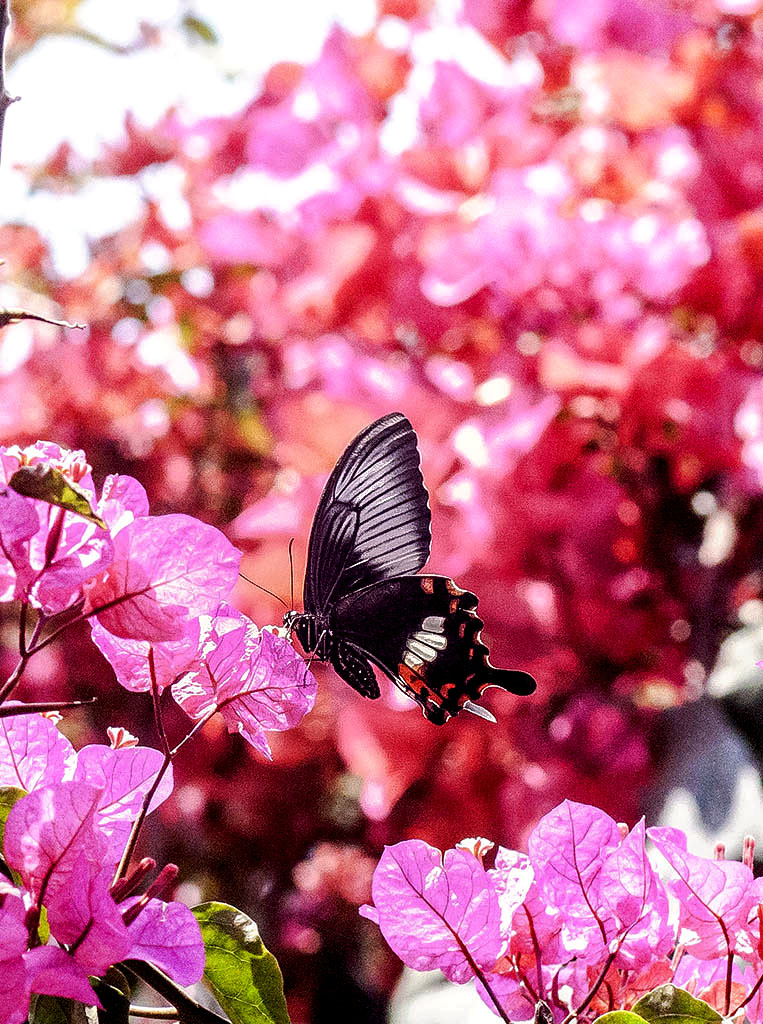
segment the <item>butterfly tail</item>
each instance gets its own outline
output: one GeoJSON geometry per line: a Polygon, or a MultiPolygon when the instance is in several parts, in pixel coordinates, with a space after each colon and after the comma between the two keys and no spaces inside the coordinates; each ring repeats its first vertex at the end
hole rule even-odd
{"type": "Polygon", "coordinates": [[[498,669],[488,665],[490,671],[487,677],[483,676],[481,680],[485,686],[497,686],[512,693],[522,696],[531,695],[536,689],[536,681],[530,674],[523,671],[498,669]]]}

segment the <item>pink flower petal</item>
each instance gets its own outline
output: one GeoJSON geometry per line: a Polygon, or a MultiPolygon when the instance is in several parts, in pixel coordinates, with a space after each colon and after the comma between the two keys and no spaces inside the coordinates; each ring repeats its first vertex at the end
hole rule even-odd
{"type": "Polygon", "coordinates": [[[96,619],[91,619],[91,637],[93,641],[112,666],[118,681],[124,688],[134,692],[150,692],[155,682],[159,694],[190,668],[199,654],[200,635],[198,619],[187,621],[184,625],[185,632],[179,640],[169,641],[149,641],[119,637],[105,629],[96,619]]]}
{"type": "Polygon", "coordinates": [[[100,790],[81,782],[65,782],[37,790],[17,802],[10,811],[5,828],[5,855],[9,865],[20,873],[25,886],[37,898],[50,898],[58,888],[66,886],[79,856],[83,852],[93,863],[101,865],[107,843],[93,825],[100,795],[100,790]]]}
{"type": "Polygon", "coordinates": [[[678,900],[680,910],[678,939],[695,958],[712,959],[727,955],[734,950],[739,936],[746,938],[748,914],[757,896],[751,869],[738,861],[712,860],[689,853],[686,849],[684,836],[676,837],[674,829],[656,827],[648,829],[648,835],[668,862],[677,877],[668,882],[668,888],[678,900]]]}
{"type": "Polygon", "coordinates": [[[203,973],[205,962],[205,951],[199,924],[187,906],[178,902],[167,903],[157,899],[152,899],[129,927],[129,933],[132,944],[129,956],[133,958],[148,961],[163,970],[178,984],[186,986],[199,981],[203,973]]]}
{"type": "Polygon", "coordinates": [[[86,611],[90,613],[103,608],[96,616],[103,627],[120,637],[153,641],[179,640],[190,631],[190,622],[199,615],[209,613],[228,596],[237,579],[240,554],[217,529],[184,515],[138,518],[121,530],[114,539],[114,559],[107,572],[88,585],[86,611]]]}
{"type": "Polygon", "coordinates": [[[265,731],[281,731],[294,727],[313,706],[316,692],[315,678],[289,643],[268,630],[259,631],[252,621],[231,609],[231,614],[215,619],[206,644],[202,664],[173,687],[173,695],[190,716],[198,719],[214,708],[220,711],[230,732],[238,732],[257,749],[270,757],[265,731]]]}
{"type": "Polygon", "coordinates": [[[41,786],[53,784],[72,778],[77,756],[72,745],[50,720],[37,713],[0,718],[0,786],[14,786],[29,792],[41,786]]]}
{"type": "Polygon", "coordinates": [[[60,943],[75,944],[74,956],[77,962],[91,974],[104,975],[110,966],[129,955],[131,941],[120,910],[108,892],[113,869],[110,865],[100,871],[82,853],[73,866],[67,885],[56,889],[45,902],[52,935],[60,943]]]}
{"type": "MultiPolygon", "coordinates": [[[[108,849],[115,862],[119,859],[146,794],[151,787],[164,761],[163,755],[157,749],[137,746],[116,750],[104,745],[89,745],[78,752],[75,779],[100,789],[94,822],[100,831],[108,840],[108,849]]],[[[172,766],[165,772],[151,800],[149,811],[155,809],[171,794],[173,787],[172,766]]]]}
{"type": "Polygon", "coordinates": [[[90,1006],[102,1007],[89,981],[87,971],[62,949],[50,945],[31,950],[25,954],[24,959],[32,992],[73,999],[90,1006]]]}
{"type": "Polygon", "coordinates": [[[641,969],[670,952],[676,942],[675,930],[670,924],[667,894],[648,858],[645,845],[645,826],[642,818],[615,850],[605,860],[599,878],[599,901],[615,917],[608,927],[623,937],[615,964],[625,969],[641,969]]]}
{"type": "Polygon", "coordinates": [[[108,475],[105,481],[97,508],[97,512],[108,525],[112,537],[136,518],[149,516],[149,501],[145,490],[138,480],[126,475],[108,475]]]}
{"type": "Polygon", "coordinates": [[[479,967],[489,969],[494,966],[501,950],[500,913],[497,896],[481,863],[471,854],[463,850],[448,850],[443,858],[439,851],[420,840],[410,840],[386,847],[374,874],[372,893],[381,931],[394,952],[409,966],[417,970],[440,969],[452,982],[463,983],[473,977],[473,971],[465,954],[464,948],[479,967]]]}

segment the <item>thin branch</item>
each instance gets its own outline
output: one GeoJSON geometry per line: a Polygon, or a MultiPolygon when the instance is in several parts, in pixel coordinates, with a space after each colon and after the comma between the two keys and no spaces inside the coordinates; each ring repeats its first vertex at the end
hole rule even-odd
{"type": "Polygon", "coordinates": [[[167,753],[154,781],[144,797],[140,811],[132,827],[131,833],[113,879],[112,885],[125,875],[139,836],[141,828],[148,813],[150,803],[163,777],[171,763],[171,755],[167,753]]]}
{"type": "Polygon", "coordinates": [[[202,1006],[162,972],[144,961],[128,960],[117,966],[127,973],[138,977],[150,986],[177,1009],[177,1018],[185,1024],[229,1024],[228,1019],[202,1006]]]}
{"type": "MultiPolygon", "coordinates": [[[[69,329],[85,329],[86,325],[77,323],[71,323],[67,321],[55,319],[20,309],[9,309],[5,308],[0,310],[0,328],[25,320],[31,320],[45,323],[69,329]]],[[[5,1],[0,0],[0,9],[5,1]]]]}
{"type": "Polygon", "coordinates": [[[751,1001],[757,993],[763,983],[763,975],[761,975],[747,996],[733,1011],[728,1014],[729,1019],[735,1017],[737,1013],[751,1001]]]}
{"type": "Polygon", "coordinates": [[[724,1016],[728,1016],[730,1008],[732,991],[732,977],[734,961],[734,953],[730,948],[727,958],[727,965],[725,987],[724,1016]]]}
{"type": "Polygon", "coordinates": [[[128,1011],[130,1016],[162,1020],[178,1020],[179,1015],[177,1010],[173,1007],[157,1007],[134,1005],[131,1004],[128,1011]]]}
{"type": "Polygon", "coordinates": [[[20,611],[19,622],[19,653],[23,658],[27,653],[26,633],[28,605],[24,602],[22,602],[20,611]]]}
{"type": "Polygon", "coordinates": [[[22,676],[29,658],[33,652],[27,651],[27,653],[21,656],[13,672],[4,685],[0,689],[0,704],[2,704],[10,695],[22,676]]]}
{"type": "Polygon", "coordinates": [[[7,717],[63,710],[90,705],[97,702],[97,697],[92,697],[80,700],[62,701],[57,700],[11,705],[0,707],[0,719],[7,717]]]}
{"type": "Polygon", "coordinates": [[[201,719],[199,720],[189,732],[170,752],[170,757],[174,758],[181,748],[217,713],[217,707],[215,706],[201,719]]]}
{"type": "Polygon", "coordinates": [[[5,115],[8,108],[17,98],[9,95],[5,87],[5,36],[10,23],[10,0],[0,0],[0,151],[1,153],[5,115]]]}
{"type": "Polygon", "coordinates": [[[619,950],[619,945],[608,957],[601,972],[591,987],[583,1002],[575,1009],[570,1012],[561,1024],[567,1024],[574,1019],[579,1017],[592,1001],[603,983],[616,957],[619,950]]]}
{"type": "Polygon", "coordinates": [[[155,723],[162,752],[166,758],[171,760],[172,756],[167,738],[161,711],[161,700],[156,675],[155,667],[154,648],[149,644],[148,660],[151,683],[151,692],[155,723]]]}

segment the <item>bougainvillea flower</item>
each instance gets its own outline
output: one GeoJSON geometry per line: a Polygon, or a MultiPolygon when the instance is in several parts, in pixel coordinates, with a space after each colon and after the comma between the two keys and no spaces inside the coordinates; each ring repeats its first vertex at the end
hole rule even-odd
{"type": "Polygon", "coordinates": [[[0,1019],[7,1024],[21,1024],[27,1017],[31,992],[56,995],[81,1001],[89,1005],[100,1006],[83,967],[76,963],[64,950],[48,946],[28,950],[29,937],[26,924],[26,909],[21,892],[5,881],[0,881],[0,1019]]]}
{"type": "Polygon", "coordinates": [[[98,515],[107,523],[112,537],[136,518],[149,516],[149,504],[146,492],[142,485],[132,477],[125,475],[109,475],[104,482],[97,508],[98,515]]]}
{"type": "Polygon", "coordinates": [[[32,502],[7,486],[1,486],[0,491],[0,600],[5,601],[14,601],[17,596],[17,577],[16,566],[23,564],[29,541],[39,529],[39,521],[32,502]]]}
{"type": "Polygon", "coordinates": [[[18,871],[25,886],[37,901],[52,897],[56,891],[68,885],[81,854],[99,869],[103,862],[107,845],[106,838],[93,826],[101,793],[99,789],[85,783],[70,781],[36,790],[16,803],[8,815],[4,839],[5,856],[10,866],[18,871]]]}
{"type": "Polygon", "coordinates": [[[86,613],[96,613],[101,626],[120,637],[152,641],[179,640],[193,628],[189,624],[201,614],[207,614],[229,595],[237,579],[240,554],[219,531],[190,517],[179,515],[137,518],[118,532],[114,540],[114,558],[107,571],[89,583],[86,589],[86,613]]]}
{"type": "MultiPolygon", "coordinates": [[[[151,962],[168,974],[177,984],[187,986],[199,981],[203,973],[205,961],[205,951],[198,922],[188,907],[178,902],[166,902],[152,897],[128,927],[131,957],[151,962]]],[[[129,907],[133,901],[126,901],[124,905],[129,907]]]]}
{"type": "Polygon", "coordinates": [[[0,786],[12,786],[29,792],[43,786],[73,778],[77,755],[71,743],[50,720],[39,714],[26,714],[0,718],[0,786]]]}
{"type": "Polygon", "coordinates": [[[201,718],[215,710],[221,713],[230,732],[238,732],[265,756],[271,756],[265,732],[291,729],[313,708],[317,683],[304,661],[287,641],[270,630],[259,631],[252,621],[228,606],[222,606],[221,613],[213,621],[205,639],[200,665],[173,686],[173,696],[192,718],[201,718]]]}
{"type": "Polygon", "coordinates": [[[667,894],[647,855],[645,843],[645,827],[643,818],[604,860],[598,880],[598,906],[611,942],[614,933],[618,938],[616,965],[621,968],[638,970],[647,966],[657,958],[670,952],[675,942],[674,929],[670,922],[667,894]]]}
{"type": "Polygon", "coordinates": [[[648,830],[648,835],[673,870],[675,876],[668,881],[668,889],[678,901],[680,929],[679,940],[696,959],[712,959],[736,953],[739,936],[746,940],[749,911],[757,900],[757,889],[753,887],[753,875],[751,869],[741,862],[725,860],[712,860],[689,853],[686,847],[686,836],[678,830],[666,827],[655,827],[648,830]]]}
{"type": "Polygon", "coordinates": [[[542,818],[529,837],[528,850],[544,895],[549,902],[564,909],[562,939],[570,956],[598,955],[598,949],[608,941],[605,919],[599,896],[599,877],[606,856],[619,846],[622,838],[615,822],[604,812],[592,807],[567,800],[542,818]]]}
{"type": "Polygon", "coordinates": [[[527,897],[534,880],[534,872],[528,856],[500,847],[495,855],[495,867],[487,872],[497,894],[501,915],[501,932],[505,937],[511,933],[515,915],[527,897]]]}
{"type": "Polygon", "coordinates": [[[99,868],[82,853],[75,862],[66,886],[57,888],[46,897],[45,902],[51,933],[58,942],[73,946],[73,957],[90,973],[103,976],[111,965],[129,956],[132,943],[120,910],[109,892],[114,867],[99,868]]]}
{"type": "Polygon", "coordinates": [[[199,656],[200,634],[199,620],[195,619],[184,622],[184,632],[180,640],[152,641],[126,638],[113,634],[93,618],[91,622],[91,638],[112,667],[118,681],[124,688],[134,692],[150,692],[154,686],[159,694],[184,674],[199,656]]]}
{"type": "MultiPolygon", "coordinates": [[[[102,836],[106,837],[108,846],[107,856],[116,864],[126,844],[133,824],[147,795],[164,763],[164,756],[157,749],[138,746],[116,749],[103,745],[89,745],[78,751],[74,780],[99,788],[99,794],[94,821],[102,836]]],[[[171,794],[173,787],[172,767],[168,766],[151,798],[149,812],[159,806],[171,794]]]]}
{"type": "Polygon", "coordinates": [[[440,969],[451,982],[464,983],[475,975],[465,951],[478,967],[490,969],[495,965],[502,947],[498,898],[489,878],[479,860],[466,850],[449,850],[444,854],[420,840],[409,840],[385,848],[374,875],[372,890],[374,905],[361,907],[361,913],[378,924],[387,942],[404,963],[417,970],[440,969]]]}
{"type": "MultiPolygon", "coordinates": [[[[30,521],[28,511],[22,515],[14,502],[13,517],[3,517],[3,531],[10,530],[13,534],[10,545],[2,537],[5,556],[12,564],[16,575],[15,598],[30,603],[49,616],[69,607],[82,596],[82,584],[108,565],[112,556],[112,543],[107,531],[79,515],[38,499],[24,498],[37,520],[35,532],[28,533],[30,521]]],[[[92,504],[95,494],[89,467],[82,451],[69,452],[50,442],[38,442],[26,449],[16,447],[0,449],[0,477],[6,483],[20,467],[48,465],[59,471],[82,491],[92,504]]]]}

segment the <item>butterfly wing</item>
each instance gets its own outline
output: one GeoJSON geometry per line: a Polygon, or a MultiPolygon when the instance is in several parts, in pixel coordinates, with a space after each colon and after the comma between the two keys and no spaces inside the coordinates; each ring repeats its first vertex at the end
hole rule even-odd
{"type": "Polygon", "coordinates": [[[343,596],[391,576],[414,573],[421,569],[429,557],[431,537],[428,497],[421,473],[415,433],[409,421],[401,413],[393,413],[374,422],[356,437],[341,456],[324,487],[311,530],[304,590],[304,608],[309,613],[321,613],[343,596]]]}
{"type": "MultiPolygon", "coordinates": [[[[409,696],[420,704],[426,717],[435,724],[442,724],[464,707],[465,703],[478,701],[487,687],[496,686],[520,695],[532,694],[536,686],[534,679],[526,672],[497,669],[489,663],[489,652],[480,635],[483,623],[475,611],[478,601],[475,595],[458,587],[449,578],[434,575],[406,576],[390,578],[344,597],[337,603],[333,616],[333,628],[341,643],[374,663],[409,696]]],[[[346,678],[335,662],[334,667],[346,678]]]]}

